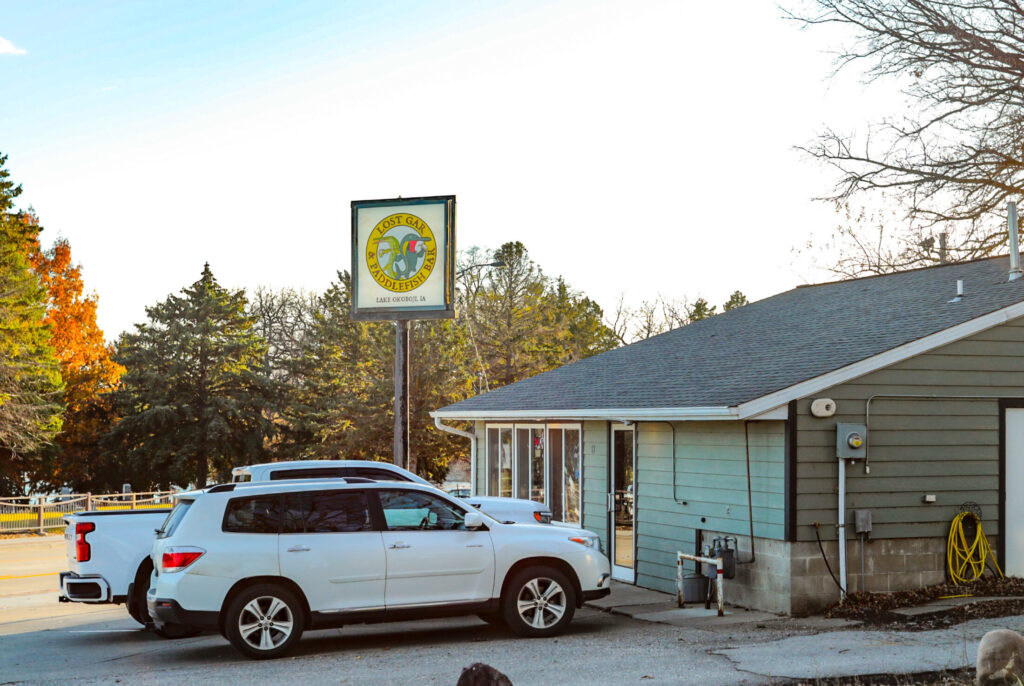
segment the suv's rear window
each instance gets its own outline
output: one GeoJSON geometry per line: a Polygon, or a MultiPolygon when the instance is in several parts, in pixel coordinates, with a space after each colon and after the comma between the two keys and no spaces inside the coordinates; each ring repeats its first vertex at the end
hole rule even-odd
{"type": "Polygon", "coordinates": [[[365,493],[360,491],[332,491],[307,492],[287,494],[285,502],[283,533],[336,533],[366,531],[373,530],[365,493]]]}
{"type": "Polygon", "coordinates": [[[235,498],[228,501],[225,512],[222,528],[224,532],[277,534],[279,532],[281,495],[276,494],[270,495],[235,498]]]}
{"type": "Polygon", "coordinates": [[[366,467],[354,467],[349,470],[349,476],[373,479],[377,481],[395,481],[406,482],[411,481],[400,473],[378,468],[366,467]]]}
{"type": "Polygon", "coordinates": [[[167,518],[161,527],[156,538],[166,538],[173,534],[174,531],[183,519],[194,501],[190,499],[179,498],[173,507],[167,518]]]}

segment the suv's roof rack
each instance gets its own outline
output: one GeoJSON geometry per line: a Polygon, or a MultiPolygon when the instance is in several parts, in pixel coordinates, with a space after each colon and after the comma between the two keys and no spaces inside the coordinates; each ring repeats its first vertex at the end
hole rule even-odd
{"type": "Polygon", "coordinates": [[[377,483],[377,480],[371,478],[354,476],[347,476],[342,479],[347,483],[377,483]]]}
{"type": "Polygon", "coordinates": [[[234,490],[236,485],[235,483],[225,483],[223,484],[218,484],[208,489],[207,493],[213,493],[230,492],[234,490]]]}

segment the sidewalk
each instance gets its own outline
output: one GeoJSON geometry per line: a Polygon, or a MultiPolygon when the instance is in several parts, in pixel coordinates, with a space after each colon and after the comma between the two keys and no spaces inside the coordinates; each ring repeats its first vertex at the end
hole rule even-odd
{"type": "MultiPolygon", "coordinates": [[[[737,669],[768,681],[773,678],[809,679],[857,675],[908,674],[974,667],[978,642],[985,633],[994,629],[1024,630],[1024,616],[974,620],[945,629],[930,631],[908,631],[860,629],[856,621],[818,617],[793,618],[728,606],[724,617],[717,617],[717,609],[705,610],[702,604],[683,609],[676,608],[676,596],[614,582],[611,596],[587,603],[588,607],[641,620],[672,625],[684,630],[680,640],[705,645],[707,654],[724,657],[737,669]]],[[[948,599],[910,610],[906,614],[942,610],[953,604],[948,599]]],[[[967,601],[957,598],[957,605],[967,601]]]]}

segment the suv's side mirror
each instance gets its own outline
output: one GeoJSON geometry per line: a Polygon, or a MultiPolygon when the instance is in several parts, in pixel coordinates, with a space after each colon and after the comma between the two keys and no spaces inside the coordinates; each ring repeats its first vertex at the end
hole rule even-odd
{"type": "Polygon", "coordinates": [[[474,530],[482,528],[484,525],[484,519],[482,513],[475,511],[470,511],[465,514],[464,523],[466,530],[474,530]]]}

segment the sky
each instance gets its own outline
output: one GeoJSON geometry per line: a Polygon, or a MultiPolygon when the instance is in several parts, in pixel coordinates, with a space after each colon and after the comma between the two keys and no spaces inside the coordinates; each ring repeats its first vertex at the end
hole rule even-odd
{"type": "Polygon", "coordinates": [[[794,248],[826,239],[839,218],[829,205],[812,200],[831,189],[833,175],[797,150],[826,125],[851,132],[894,106],[896,94],[861,84],[855,70],[832,80],[831,50],[844,37],[829,29],[801,30],[768,0],[721,3],[553,0],[504,2],[65,2],[0,0],[0,85],[8,96],[0,112],[0,152],[8,155],[7,168],[24,189],[18,205],[34,208],[45,228],[43,242],[67,238],[89,289],[99,295],[99,322],[109,339],[145,320],[145,309],[198,279],[206,261],[223,286],[325,289],[339,270],[350,269],[350,200],[456,194],[458,249],[520,240],[547,275],[560,276],[611,311],[622,294],[627,302],[701,296],[718,305],[738,288],[753,301],[807,282],[831,279],[820,259],[794,254],[794,248]]]}

